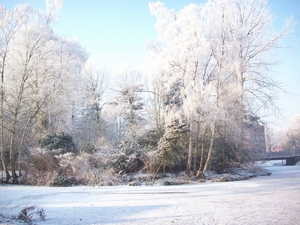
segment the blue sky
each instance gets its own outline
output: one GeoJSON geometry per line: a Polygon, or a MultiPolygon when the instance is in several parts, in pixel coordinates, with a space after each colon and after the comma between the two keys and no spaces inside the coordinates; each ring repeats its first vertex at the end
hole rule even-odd
{"type": "MultiPolygon", "coordinates": [[[[155,18],[151,16],[148,7],[148,0],[143,0],[65,0],[62,8],[59,22],[54,26],[54,30],[61,36],[76,37],[83,47],[90,53],[90,57],[96,62],[107,67],[110,72],[125,64],[129,64],[135,68],[140,68],[144,60],[147,56],[146,47],[146,41],[156,38],[156,33],[154,28],[155,18]]],[[[268,0],[273,12],[277,18],[274,26],[279,30],[283,27],[284,20],[291,15],[297,23],[291,36],[282,42],[283,45],[293,46],[292,48],[277,50],[277,59],[280,60],[279,64],[273,68],[276,72],[276,78],[290,94],[286,94],[278,101],[278,105],[282,110],[283,115],[285,119],[277,118],[276,119],[280,127],[284,127],[292,115],[296,113],[300,113],[300,0],[268,0]]],[[[45,9],[45,2],[41,0],[0,0],[0,4],[4,5],[7,8],[12,9],[18,4],[28,4],[34,7],[45,9]]],[[[205,3],[207,0],[162,0],[168,8],[177,10],[190,3],[205,3]]]]}

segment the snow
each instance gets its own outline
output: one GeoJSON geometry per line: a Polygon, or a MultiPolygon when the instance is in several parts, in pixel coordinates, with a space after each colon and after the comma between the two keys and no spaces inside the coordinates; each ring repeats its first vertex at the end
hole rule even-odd
{"type": "Polygon", "coordinates": [[[274,166],[281,166],[286,165],[286,160],[272,160],[268,161],[258,161],[255,163],[259,166],[267,168],[267,167],[274,166]]]}
{"type": "MultiPolygon", "coordinates": [[[[34,205],[44,209],[46,216],[45,222],[37,220],[33,223],[46,225],[51,224],[116,224],[120,225],[129,224],[300,224],[300,218],[299,214],[300,204],[300,165],[294,166],[271,166],[265,167],[273,174],[269,176],[263,176],[243,181],[218,183],[212,182],[175,186],[126,186],[100,187],[81,186],[71,187],[41,187],[0,185],[0,214],[7,216],[17,214],[26,207],[34,205]]],[[[0,217],[0,224],[25,224],[18,221],[0,217]]]]}

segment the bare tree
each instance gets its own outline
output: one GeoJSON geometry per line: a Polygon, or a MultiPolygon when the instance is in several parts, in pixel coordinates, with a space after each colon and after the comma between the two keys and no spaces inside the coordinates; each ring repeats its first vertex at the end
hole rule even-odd
{"type": "Polygon", "coordinates": [[[10,45],[15,34],[19,28],[22,24],[23,18],[19,16],[18,12],[19,8],[16,8],[15,14],[6,9],[1,5],[0,6],[0,44],[1,74],[1,85],[0,89],[1,95],[1,121],[0,154],[2,165],[4,172],[5,172],[7,181],[10,179],[10,175],[7,169],[7,163],[5,159],[4,152],[4,101],[5,99],[4,84],[6,72],[7,61],[10,45]]]}
{"type": "Polygon", "coordinates": [[[242,135],[244,116],[245,112],[250,112],[254,114],[262,113],[262,109],[274,108],[274,97],[280,89],[277,82],[269,75],[270,66],[275,63],[268,57],[272,51],[280,46],[280,41],[290,32],[293,25],[293,20],[287,20],[286,24],[282,31],[278,32],[272,30],[272,24],[274,21],[274,16],[271,12],[268,2],[264,0],[250,1],[231,0],[229,1],[217,1],[217,4],[226,9],[227,13],[225,17],[228,25],[228,33],[232,41],[230,48],[232,59],[232,71],[236,78],[237,89],[239,92],[239,123],[238,121],[240,132],[239,145],[242,145],[242,135]]]}
{"type": "Polygon", "coordinates": [[[86,137],[89,144],[90,143],[94,143],[102,136],[104,136],[104,119],[103,112],[105,105],[108,101],[108,97],[106,96],[108,87],[108,81],[109,75],[107,71],[106,71],[104,67],[99,67],[94,65],[90,62],[88,62],[83,70],[82,75],[83,102],[84,106],[83,112],[83,116],[85,119],[84,125],[86,128],[84,132],[87,133],[85,136],[92,135],[91,137],[86,137]]]}
{"type": "Polygon", "coordinates": [[[163,110],[164,112],[165,93],[164,86],[162,82],[160,81],[159,76],[155,76],[154,72],[150,78],[147,79],[151,82],[150,83],[147,91],[149,100],[148,99],[148,103],[146,106],[149,119],[150,126],[153,127],[157,134],[160,138],[163,136],[164,130],[164,117],[163,110]]]}
{"type": "Polygon", "coordinates": [[[298,113],[292,117],[292,118],[289,126],[283,134],[282,133],[281,143],[280,143],[284,152],[289,155],[300,155],[300,114],[298,113]]]}

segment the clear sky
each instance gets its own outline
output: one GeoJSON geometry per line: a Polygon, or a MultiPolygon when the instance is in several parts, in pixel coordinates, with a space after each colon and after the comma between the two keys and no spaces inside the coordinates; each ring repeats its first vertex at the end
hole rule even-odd
{"type": "MultiPolygon", "coordinates": [[[[154,28],[155,18],[151,16],[148,7],[149,1],[144,0],[65,0],[62,8],[59,22],[54,26],[54,30],[61,36],[76,37],[83,47],[90,53],[90,57],[95,62],[106,66],[108,70],[115,71],[119,67],[125,64],[129,64],[135,68],[141,68],[144,60],[147,56],[146,45],[146,41],[156,38],[156,32],[154,28]]],[[[282,42],[283,45],[288,45],[293,47],[286,49],[277,50],[277,59],[281,61],[273,68],[276,72],[276,78],[290,94],[285,94],[278,102],[278,106],[281,108],[284,119],[276,118],[280,127],[284,127],[292,115],[296,113],[300,113],[300,0],[268,0],[273,12],[276,16],[275,27],[279,30],[283,27],[284,21],[287,17],[292,16],[297,23],[291,36],[282,42]]],[[[28,4],[37,8],[45,9],[45,1],[41,0],[0,0],[0,4],[12,10],[17,4],[28,4]]],[[[178,10],[191,3],[202,4],[207,0],[161,0],[168,8],[178,10]]]]}

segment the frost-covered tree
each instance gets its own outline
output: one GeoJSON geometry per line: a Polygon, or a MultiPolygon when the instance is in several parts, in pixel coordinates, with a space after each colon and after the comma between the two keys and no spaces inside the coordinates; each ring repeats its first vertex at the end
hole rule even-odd
{"type": "Polygon", "coordinates": [[[286,130],[281,136],[281,142],[282,148],[285,153],[289,155],[300,155],[300,113],[296,113],[292,118],[290,122],[290,125],[286,130]]]}
{"type": "Polygon", "coordinates": [[[171,10],[164,8],[163,4],[158,2],[150,5],[150,11],[159,18],[156,26],[158,31],[159,37],[150,47],[154,50],[160,61],[164,76],[161,80],[164,84],[167,91],[166,98],[166,106],[165,111],[166,125],[174,117],[182,117],[189,122],[191,131],[187,168],[187,173],[190,173],[190,169],[192,164],[192,150],[194,131],[193,127],[197,127],[195,122],[199,122],[206,113],[203,111],[212,111],[211,106],[215,104],[215,97],[213,97],[211,92],[207,95],[207,99],[203,98],[204,94],[203,89],[211,89],[215,86],[211,82],[215,76],[214,72],[215,67],[212,63],[211,51],[208,44],[207,40],[201,36],[205,28],[202,18],[201,11],[201,7],[192,4],[175,13],[171,10]],[[203,105],[204,102],[210,105],[203,105]],[[160,49],[159,46],[165,46],[160,49]]]}
{"type": "Polygon", "coordinates": [[[278,85],[267,73],[272,62],[269,57],[271,50],[279,46],[279,42],[288,32],[290,27],[288,23],[280,33],[272,31],[273,16],[265,0],[214,0],[202,5],[190,4],[177,12],[167,9],[162,2],[149,3],[150,11],[157,19],[156,27],[158,38],[150,43],[149,46],[158,62],[160,79],[168,93],[172,96],[170,103],[165,109],[165,119],[170,121],[177,115],[188,121],[191,132],[187,163],[187,173],[190,173],[193,154],[195,160],[197,151],[192,150],[193,146],[199,147],[199,140],[203,142],[205,136],[211,140],[207,148],[204,165],[200,156],[198,176],[204,173],[211,160],[212,153],[218,146],[214,147],[214,139],[216,135],[226,137],[226,142],[235,143],[237,149],[243,150],[242,134],[244,127],[244,115],[247,111],[255,114],[273,104],[274,89],[278,85]]]}
{"type": "Polygon", "coordinates": [[[166,126],[164,135],[159,140],[155,159],[153,163],[157,172],[155,174],[153,178],[154,180],[162,167],[163,170],[163,176],[165,176],[166,171],[166,167],[172,168],[172,167],[180,165],[184,159],[185,150],[188,144],[188,134],[189,132],[188,125],[182,121],[178,120],[174,120],[166,126]]]}
{"type": "MultiPolygon", "coordinates": [[[[236,82],[238,94],[239,108],[239,122],[240,134],[241,136],[244,122],[244,114],[248,112],[255,114],[264,112],[260,109],[269,109],[274,107],[274,99],[276,95],[276,91],[279,91],[277,82],[271,77],[269,71],[271,66],[274,62],[270,57],[274,49],[279,47],[280,42],[291,30],[293,24],[293,20],[287,20],[284,29],[279,32],[275,31],[273,27],[274,17],[266,0],[247,1],[233,0],[227,1],[216,1],[216,5],[219,9],[224,8],[227,14],[223,14],[228,27],[228,32],[231,43],[230,47],[231,63],[231,69],[234,76],[236,76],[236,82]]],[[[240,135],[240,145],[242,140],[240,135]]]]}
{"type": "Polygon", "coordinates": [[[10,135],[10,141],[9,145],[10,153],[10,162],[13,178],[13,182],[16,182],[16,176],[15,172],[16,166],[15,161],[15,157],[20,141],[16,144],[16,136],[21,134],[19,129],[22,124],[22,120],[28,117],[28,120],[32,119],[32,114],[36,114],[33,112],[29,112],[30,90],[33,86],[37,85],[39,77],[35,73],[43,67],[43,65],[48,58],[49,53],[52,47],[52,30],[48,28],[47,20],[37,11],[28,6],[19,6],[20,10],[15,12],[23,15],[24,20],[18,30],[13,37],[12,44],[9,50],[9,57],[7,63],[7,68],[6,72],[8,75],[5,84],[5,101],[7,109],[7,125],[10,135]]]}
{"type": "Polygon", "coordinates": [[[162,137],[164,132],[164,104],[166,100],[166,96],[163,83],[161,83],[159,77],[155,76],[155,72],[153,72],[151,76],[148,78],[150,85],[148,85],[148,90],[146,91],[148,94],[148,100],[146,106],[147,114],[149,119],[150,127],[156,132],[159,137],[162,137]]]}
{"type": "Polygon", "coordinates": [[[140,72],[133,69],[129,67],[126,67],[120,71],[116,80],[116,87],[114,90],[114,97],[110,103],[111,107],[108,109],[111,114],[114,114],[117,125],[117,133],[119,133],[118,141],[129,139],[134,139],[140,134],[141,128],[144,123],[144,102],[142,92],[143,94],[144,88],[142,82],[142,78],[140,72]]]}
{"type": "Polygon", "coordinates": [[[54,86],[55,91],[47,107],[47,114],[45,114],[46,118],[48,122],[48,132],[57,132],[66,131],[70,133],[69,131],[73,130],[73,121],[74,117],[78,115],[81,109],[81,82],[82,84],[81,76],[81,72],[88,57],[86,52],[77,40],[66,38],[58,38],[55,49],[55,58],[57,62],[55,69],[56,70],[56,74],[55,78],[57,79],[54,86]]]}
{"type": "Polygon", "coordinates": [[[105,105],[108,100],[107,94],[108,88],[108,81],[109,75],[105,68],[94,65],[92,62],[87,62],[82,72],[82,92],[83,94],[82,99],[83,103],[82,116],[83,122],[82,120],[81,129],[83,132],[80,133],[81,139],[84,139],[86,143],[92,144],[96,142],[100,137],[104,135],[105,123],[103,112],[105,105]]]}
{"type": "MultiPolygon", "coordinates": [[[[19,152],[19,163],[20,161],[21,151],[25,142],[31,140],[31,146],[35,144],[44,128],[48,128],[53,122],[53,118],[48,117],[56,112],[56,120],[58,117],[58,111],[65,112],[64,108],[59,106],[67,106],[65,99],[71,100],[70,93],[74,92],[70,86],[72,80],[71,77],[75,77],[76,73],[80,74],[81,64],[85,62],[86,54],[79,46],[70,41],[65,41],[55,35],[51,27],[52,19],[50,14],[32,8],[26,5],[19,5],[12,14],[10,23],[3,24],[2,30],[5,31],[11,30],[10,40],[6,39],[6,45],[1,45],[2,57],[2,93],[3,98],[2,111],[2,122],[5,117],[5,124],[1,127],[7,130],[2,129],[2,134],[8,137],[9,143],[2,142],[10,151],[10,165],[14,183],[17,179],[16,174],[16,157],[19,152]],[[61,100],[65,104],[58,104],[61,100]]],[[[5,15],[9,15],[8,10],[5,15]]]]}
{"type": "Polygon", "coordinates": [[[0,49],[1,71],[1,86],[0,90],[1,98],[1,125],[0,150],[0,154],[3,170],[6,174],[7,180],[10,178],[10,174],[8,172],[6,164],[7,164],[4,154],[4,145],[5,147],[4,138],[4,116],[5,118],[4,105],[5,96],[4,89],[4,84],[6,77],[6,70],[9,50],[11,45],[12,40],[15,34],[23,23],[24,21],[24,14],[18,12],[23,9],[20,7],[16,7],[14,12],[9,11],[0,4],[0,49]]]}

